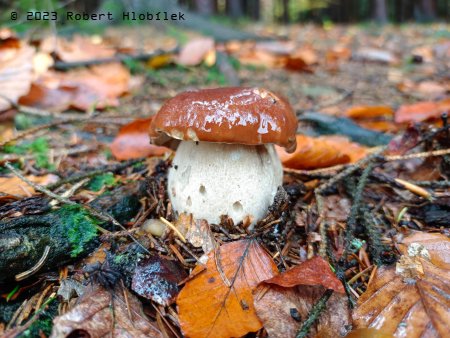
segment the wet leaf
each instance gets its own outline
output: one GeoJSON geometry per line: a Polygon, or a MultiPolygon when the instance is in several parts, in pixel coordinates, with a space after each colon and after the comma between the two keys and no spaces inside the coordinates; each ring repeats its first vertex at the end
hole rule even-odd
{"type": "Polygon", "coordinates": [[[278,285],[286,288],[301,285],[311,285],[309,286],[321,285],[327,289],[331,289],[337,292],[345,293],[342,283],[340,281],[332,271],[328,263],[321,256],[315,256],[289,270],[270,279],[264,281],[264,283],[278,285]]]}
{"type": "Polygon", "coordinates": [[[449,239],[442,235],[421,233],[417,233],[405,239],[400,249],[403,254],[396,267],[383,267],[378,270],[374,279],[367,290],[358,300],[358,309],[353,313],[354,324],[359,328],[374,328],[392,334],[396,337],[445,337],[450,331],[450,305],[448,300],[450,296],[449,245],[449,239]]]}
{"type": "Polygon", "coordinates": [[[419,129],[414,126],[410,126],[403,134],[399,135],[392,139],[388,145],[387,153],[390,155],[402,155],[417,145],[420,139],[420,133],[419,129]]]}
{"type": "Polygon", "coordinates": [[[270,337],[296,337],[297,333],[301,326],[301,322],[305,320],[312,307],[320,298],[327,289],[331,289],[337,291],[330,299],[316,326],[313,326],[311,334],[321,337],[335,337],[345,334],[345,326],[350,322],[350,318],[344,288],[331,269],[329,265],[323,258],[316,256],[285,272],[261,283],[255,294],[255,306],[258,316],[262,321],[270,337]]]}
{"type": "Polygon", "coordinates": [[[345,112],[345,116],[354,119],[367,119],[379,117],[389,117],[393,116],[394,112],[392,108],[388,106],[356,106],[349,109],[345,112]]]}
{"type": "Polygon", "coordinates": [[[175,225],[180,232],[186,237],[187,241],[197,248],[201,247],[206,255],[215,248],[215,243],[214,236],[211,231],[209,224],[206,220],[195,220],[192,216],[192,214],[181,213],[175,223],[175,225]]]}
{"type": "Polygon", "coordinates": [[[121,338],[142,337],[163,337],[162,333],[155,326],[143,313],[142,306],[138,299],[127,290],[117,287],[113,290],[106,290],[97,285],[93,287],[88,287],[83,295],[74,307],[65,314],[55,318],[51,337],[56,338],[72,336],[78,336],[101,337],[110,335],[121,338]]]}
{"type": "Polygon", "coordinates": [[[190,41],[182,48],[179,54],[174,60],[179,64],[185,66],[195,66],[199,64],[204,61],[210,51],[214,49],[214,40],[211,38],[199,38],[190,41]]]}
{"type": "Polygon", "coordinates": [[[205,267],[199,265],[190,273],[194,277],[186,283],[179,295],[177,301],[180,325],[185,335],[191,337],[235,337],[242,336],[249,332],[254,332],[260,329],[262,325],[255,312],[252,292],[259,283],[274,276],[277,272],[276,266],[272,259],[255,240],[241,240],[222,245],[220,248],[208,254],[208,260],[205,267]]]}
{"type": "MultiPolygon", "coordinates": [[[[15,43],[3,45],[0,49],[0,95],[5,97],[16,104],[20,96],[27,94],[30,89],[32,80],[33,64],[33,56],[35,52],[35,49],[23,42],[14,39],[15,43]]],[[[0,96],[0,112],[11,107],[11,103],[0,96]]]]}
{"type": "Polygon", "coordinates": [[[95,108],[102,109],[108,106],[117,106],[119,97],[128,91],[130,83],[130,74],[127,68],[119,63],[111,63],[93,66],[85,69],[77,69],[67,72],[63,72],[49,71],[35,81],[28,95],[22,97],[20,101],[21,104],[54,111],[62,111],[72,107],[77,109],[86,111],[95,108]]]}
{"type": "Polygon", "coordinates": [[[293,169],[310,169],[323,168],[339,164],[352,163],[366,156],[368,151],[365,147],[349,141],[347,138],[338,136],[324,136],[316,138],[303,135],[297,135],[297,147],[294,153],[290,154],[280,147],[276,147],[277,152],[284,166],[293,169]]]}
{"type": "Polygon", "coordinates": [[[168,260],[156,255],[155,255],[142,259],[138,262],[132,278],[132,290],[144,298],[150,299],[163,306],[167,306],[173,303],[179,291],[178,283],[185,279],[187,276],[182,267],[176,261],[168,260]]]}
{"type": "Polygon", "coordinates": [[[449,110],[450,108],[450,99],[449,99],[438,102],[434,102],[428,101],[407,105],[403,105],[396,111],[395,116],[395,122],[400,123],[416,122],[420,122],[425,121],[431,119],[436,119],[440,118],[441,114],[449,110]]]}
{"type": "Polygon", "coordinates": [[[171,150],[165,147],[150,144],[149,129],[152,117],[148,117],[150,118],[138,119],[120,128],[118,135],[116,137],[110,146],[111,151],[115,158],[119,160],[128,160],[143,157],[156,156],[160,156],[171,150]]]}

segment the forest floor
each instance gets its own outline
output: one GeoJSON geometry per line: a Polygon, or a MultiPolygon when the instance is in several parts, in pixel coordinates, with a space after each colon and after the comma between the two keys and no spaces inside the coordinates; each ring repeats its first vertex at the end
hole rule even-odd
{"type": "Polygon", "coordinates": [[[438,23],[427,25],[383,26],[295,25],[287,27],[247,26],[248,31],[268,40],[215,42],[198,34],[173,28],[165,30],[155,27],[114,27],[96,36],[68,39],[42,34],[19,38],[7,30],[0,30],[0,171],[0,334],[7,337],[28,336],[76,337],[80,336],[229,337],[304,337],[308,336],[443,337],[450,331],[449,282],[450,258],[449,230],[450,208],[450,136],[447,115],[450,108],[450,26],[438,23]],[[173,213],[166,191],[166,177],[174,154],[149,144],[148,128],[152,117],[166,100],[186,90],[224,86],[263,87],[287,97],[299,118],[298,147],[292,156],[278,149],[284,168],[284,190],[279,191],[266,217],[251,230],[247,224],[235,224],[225,217],[219,225],[173,213]]]}

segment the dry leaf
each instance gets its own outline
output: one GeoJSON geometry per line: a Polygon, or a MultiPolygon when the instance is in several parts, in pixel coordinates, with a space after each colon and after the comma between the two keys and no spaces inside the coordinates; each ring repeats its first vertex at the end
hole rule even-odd
{"type": "Polygon", "coordinates": [[[149,129],[152,117],[148,117],[150,118],[138,119],[120,128],[119,132],[110,146],[111,151],[114,157],[119,160],[128,160],[142,157],[157,156],[161,156],[165,153],[171,151],[171,150],[165,147],[150,144],[149,129]]]}
{"type": "Polygon", "coordinates": [[[214,40],[211,38],[199,38],[190,41],[182,48],[179,54],[175,59],[178,64],[186,66],[194,66],[198,65],[203,62],[210,51],[214,49],[214,40]]]}
{"type": "MultiPolygon", "coordinates": [[[[10,177],[0,177],[0,193],[24,197],[29,195],[28,193],[32,194],[35,192],[33,188],[16,176],[10,177]]],[[[44,186],[48,184],[54,183],[59,180],[58,176],[52,174],[48,174],[43,176],[27,176],[26,178],[33,182],[44,186]]]]}
{"type": "Polygon", "coordinates": [[[100,337],[113,336],[119,338],[146,337],[163,337],[162,333],[148,319],[143,312],[141,304],[137,298],[127,290],[117,287],[113,290],[108,291],[99,286],[88,287],[83,295],[78,301],[75,307],[63,315],[56,317],[53,322],[54,324],[50,338],[60,338],[67,337],[72,335],[77,336],[100,337]]]}
{"type": "Polygon", "coordinates": [[[420,102],[409,105],[403,105],[396,111],[395,116],[395,123],[421,122],[430,119],[435,119],[440,118],[441,114],[449,110],[450,108],[450,99],[449,99],[438,102],[430,102],[432,101],[420,102]]]}
{"type": "Polygon", "coordinates": [[[117,106],[119,102],[117,98],[128,91],[130,83],[130,74],[127,68],[120,63],[109,63],[94,66],[84,69],[77,69],[67,72],[63,72],[49,71],[35,81],[28,95],[24,96],[19,100],[21,104],[54,111],[62,111],[72,107],[77,109],[86,111],[93,108],[102,109],[108,106],[117,106]]]}
{"type": "Polygon", "coordinates": [[[449,252],[450,240],[445,236],[420,232],[406,238],[400,248],[403,255],[396,267],[383,267],[378,270],[374,279],[367,290],[358,300],[359,305],[353,316],[356,327],[361,328],[367,327],[380,329],[384,332],[391,333],[396,337],[446,337],[450,331],[450,289],[449,252]]]}
{"type": "Polygon", "coordinates": [[[355,52],[352,56],[355,60],[361,61],[376,62],[390,64],[394,64],[398,62],[398,59],[390,52],[385,50],[372,48],[361,48],[355,52]]]}
{"type": "Polygon", "coordinates": [[[41,41],[40,50],[49,53],[56,53],[60,60],[67,62],[74,62],[85,61],[95,59],[109,58],[115,55],[115,50],[103,44],[100,38],[96,37],[88,37],[77,35],[75,35],[71,41],[61,38],[51,36],[41,41]]]}
{"type": "Polygon", "coordinates": [[[312,169],[328,167],[339,164],[352,163],[357,161],[366,156],[368,152],[367,148],[349,141],[347,138],[339,136],[324,136],[315,138],[304,135],[297,135],[297,147],[294,153],[290,154],[286,152],[283,148],[276,146],[277,152],[284,166],[293,169],[312,169]]]}
{"type": "Polygon", "coordinates": [[[255,312],[252,292],[259,283],[274,276],[277,272],[276,266],[272,259],[255,240],[242,240],[225,244],[208,255],[208,260],[206,267],[198,266],[190,273],[194,277],[186,283],[179,295],[177,301],[180,325],[185,335],[189,337],[237,337],[242,336],[249,332],[254,332],[260,329],[262,325],[255,312]]]}
{"type": "Polygon", "coordinates": [[[153,255],[149,257],[142,259],[138,262],[132,278],[132,290],[144,298],[150,299],[163,306],[167,306],[173,303],[179,291],[178,283],[185,279],[187,275],[177,261],[165,259],[157,255],[153,255]]]}
{"type": "Polygon", "coordinates": [[[11,107],[10,102],[1,97],[2,96],[7,98],[15,104],[21,96],[27,94],[30,89],[32,79],[33,63],[33,56],[35,52],[34,48],[24,43],[17,40],[13,40],[17,42],[11,46],[11,44],[3,45],[1,49],[0,47],[0,112],[11,107]]]}
{"type": "Polygon", "coordinates": [[[347,110],[344,115],[350,118],[355,119],[367,119],[379,117],[392,117],[394,113],[393,109],[388,106],[355,106],[347,110]]]}
{"type": "Polygon", "coordinates": [[[311,334],[323,337],[333,337],[345,334],[345,326],[350,322],[350,318],[344,288],[339,280],[331,270],[329,265],[323,258],[316,256],[283,273],[263,282],[255,295],[255,307],[259,318],[263,321],[264,327],[268,332],[270,337],[278,337],[282,338],[295,337],[301,325],[299,320],[305,320],[312,307],[324,293],[326,289],[332,289],[342,294],[334,294],[327,303],[326,309],[321,315],[317,326],[313,327],[311,334]],[[268,291],[266,285],[270,285],[268,291]]]}
{"type": "Polygon", "coordinates": [[[211,231],[209,224],[206,220],[195,220],[192,216],[192,214],[181,213],[177,219],[175,225],[180,232],[186,237],[187,241],[197,248],[202,247],[204,253],[207,254],[213,250],[216,246],[215,243],[214,236],[211,231]]]}

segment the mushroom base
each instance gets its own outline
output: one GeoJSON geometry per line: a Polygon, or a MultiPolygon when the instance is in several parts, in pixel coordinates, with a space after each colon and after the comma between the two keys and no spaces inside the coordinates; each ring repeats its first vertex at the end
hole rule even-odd
{"type": "Polygon", "coordinates": [[[236,144],[182,141],[179,146],[168,174],[168,190],[173,209],[179,213],[191,213],[197,219],[205,219],[210,223],[219,224],[222,214],[232,218],[235,224],[241,222],[248,216],[253,224],[264,217],[273,201],[278,188],[282,183],[283,172],[281,163],[272,145],[265,145],[251,146],[236,144]]]}

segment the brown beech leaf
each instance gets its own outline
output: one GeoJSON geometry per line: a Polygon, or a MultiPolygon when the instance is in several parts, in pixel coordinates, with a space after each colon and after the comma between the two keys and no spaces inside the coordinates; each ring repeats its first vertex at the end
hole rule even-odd
{"type": "Polygon", "coordinates": [[[358,300],[358,307],[353,315],[354,324],[358,328],[374,328],[392,334],[396,337],[446,337],[450,331],[450,293],[449,244],[449,239],[442,235],[417,233],[405,239],[400,249],[403,254],[396,266],[380,268],[368,289],[358,300]]]}
{"type": "Polygon", "coordinates": [[[75,35],[71,41],[65,39],[52,36],[48,37],[41,41],[40,50],[50,53],[54,52],[60,60],[67,62],[75,62],[106,58],[114,56],[115,50],[105,45],[101,40],[96,37],[90,37],[75,35]]]}
{"type": "Polygon", "coordinates": [[[278,271],[273,260],[255,240],[241,240],[222,245],[220,248],[208,254],[208,260],[205,267],[200,265],[195,268],[191,274],[193,278],[187,282],[177,298],[180,325],[186,337],[237,337],[242,336],[249,332],[254,332],[260,329],[262,325],[255,312],[252,292],[259,283],[274,276],[278,271]]]}
{"type": "Polygon", "coordinates": [[[431,119],[436,119],[440,118],[441,114],[449,110],[450,108],[450,99],[448,99],[437,102],[426,101],[408,105],[403,105],[396,111],[395,116],[395,123],[421,122],[431,119]]]}
{"type": "MultiPolygon", "coordinates": [[[[18,196],[24,196],[22,197],[28,196],[28,192],[32,194],[35,192],[33,188],[24,182],[19,178],[15,176],[10,177],[0,177],[0,193],[18,196]]],[[[27,180],[28,179],[33,182],[44,186],[48,184],[54,183],[58,180],[58,176],[52,174],[48,174],[43,176],[27,176],[27,180]]]]}
{"type": "MultiPolygon", "coordinates": [[[[33,56],[35,52],[35,49],[23,42],[13,39],[11,40],[15,43],[7,43],[0,48],[0,93],[2,97],[0,97],[0,111],[6,110],[12,106],[9,101],[3,98],[5,97],[16,104],[20,97],[28,93],[30,89],[33,73],[33,56]]],[[[2,40],[0,40],[1,45],[2,40]]]]}
{"type": "Polygon", "coordinates": [[[197,248],[201,247],[206,255],[213,250],[216,246],[214,236],[211,231],[210,226],[207,221],[202,219],[198,220],[193,218],[192,214],[181,213],[177,219],[175,225],[180,232],[186,237],[187,241],[197,248]]]}
{"type": "Polygon", "coordinates": [[[150,144],[149,129],[152,117],[148,117],[150,118],[138,119],[122,127],[121,127],[118,134],[110,146],[111,151],[114,157],[119,160],[126,160],[151,156],[160,156],[171,150],[165,147],[150,144]]]}
{"type": "Polygon", "coordinates": [[[21,104],[54,111],[62,111],[72,107],[77,109],[86,111],[93,108],[102,109],[108,106],[117,106],[119,97],[128,91],[130,83],[130,74],[127,68],[119,63],[107,63],[83,69],[77,69],[67,72],[62,72],[50,71],[44,74],[34,82],[29,94],[20,99],[21,104]]]}
{"type": "Polygon", "coordinates": [[[205,59],[212,50],[214,50],[214,41],[212,38],[208,38],[200,38],[189,41],[181,50],[179,54],[175,59],[178,64],[186,66],[194,66],[198,65],[205,60],[205,59]]]}
{"type": "Polygon", "coordinates": [[[142,305],[136,297],[127,290],[117,286],[114,291],[110,290],[106,290],[99,286],[95,286],[87,288],[74,307],[63,315],[56,317],[53,322],[54,324],[51,335],[52,338],[61,338],[71,336],[102,337],[111,336],[121,338],[144,337],[163,337],[162,333],[148,319],[143,312],[142,305]]]}
{"type": "Polygon", "coordinates": [[[149,257],[142,259],[138,262],[132,278],[132,290],[144,298],[150,299],[163,306],[167,306],[173,303],[179,291],[178,283],[179,283],[188,276],[187,275],[177,261],[165,259],[157,255],[153,255],[149,257]]]}
{"type": "Polygon", "coordinates": [[[340,281],[332,271],[328,263],[321,256],[316,256],[311,258],[289,270],[270,279],[264,281],[264,283],[278,285],[286,288],[301,285],[321,285],[327,289],[331,289],[340,293],[345,293],[342,283],[340,281]]]}
{"type": "Polygon", "coordinates": [[[366,119],[380,117],[392,117],[394,113],[393,109],[388,106],[354,106],[347,110],[344,115],[350,118],[355,119],[366,119]]]}
{"type": "Polygon", "coordinates": [[[347,138],[339,136],[324,136],[315,138],[304,135],[297,135],[297,147],[294,153],[290,154],[285,151],[284,148],[276,146],[277,152],[284,166],[293,169],[314,169],[327,167],[339,164],[352,163],[359,160],[367,155],[368,149],[356,143],[350,142],[347,138]]]}

